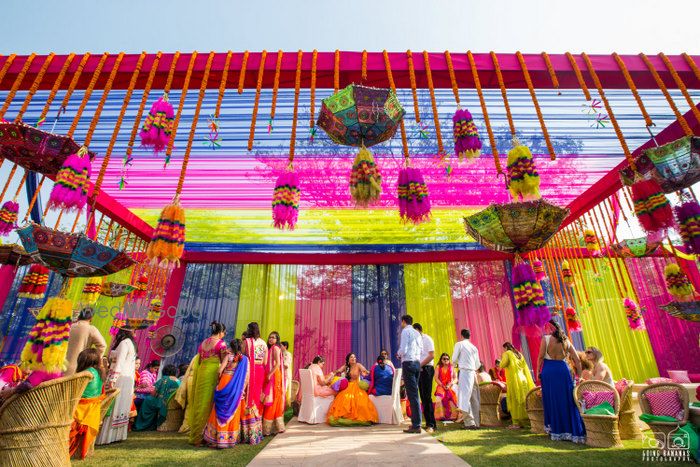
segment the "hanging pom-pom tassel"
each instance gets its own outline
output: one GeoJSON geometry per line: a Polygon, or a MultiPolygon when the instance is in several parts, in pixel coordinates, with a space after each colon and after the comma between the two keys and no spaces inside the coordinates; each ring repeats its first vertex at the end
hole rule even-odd
{"type": "Polygon", "coordinates": [[[547,279],[546,273],[542,261],[538,259],[534,259],[532,262],[532,266],[535,274],[536,280],[540,282],[547,279]]]}
{"type": "Polygon", "coordinates": [[[381,195],[381,175],[371,152],[363,145],[355,159],[352,169],[350,180],[350,193],[357,206],[365,207],[378,201],[381,195]]]}
{"type": "Polygon", "coordinates": [[[140,135],[142,146],[152,148],[154,153],[157,154],[165,149],[169,142],[173,128],[174,112],[172,105],[168,102],[168,95],[165,94],[153,104],[145,120],[141,130],[140,135]]]}
{"type": "Polygon", "coordinates": [[[411,222],[416,225],[430,220],[431,210],[427,186],[419,169],[407,167],[400,170],[398,182],[398,195],[401,221],[405,222],[411,222]]]}
{"type": "Polygon", "coordinates": [[[300,196],[299,182],[297,174],[293,170],[291,164],[286,171],[278,177],[273,193],[272,208],[272,215],[275,228],[282,230],[286,228],[293,231],[298,219],[300,196]]]}
{"type": "Polygon", "coordinates": [[[88,279],[83,288],[81,297],[81,301],[88,304],[92,304],[96,302],[102,290],[103,277],[93,277],[88,279]]]}
{"type": "Polygon", "coordinates": [[[689,301],[693,299],[694,294],[694,290],[692,285],[686,274],[680,268],[677,263],[670,263],[665,268],[664,273],[668,292],[679,301],[689,301]]]}
{"type": "Polygon", "coordinates": [[[63,370],[67,350],[69,333],[72,319],[72,301],[57,297],[50,297],[38,313],[36,323],[29,333],[29,338],[21,354],[21,362],[31,370],[42,371],[48,373],[57,373],[63,370]]]}
{"type": "Polygon", "coordinates": [[[561,264],[561,268],[562,278],[565,284],[571,287],[574,286],[575,280],[572,270],[567,260],[563,260],[561,264]]]}
{"type": "Polygon", "coordinates": [[[148,277],[145,273],[141,273],[134,284],[132,284],[135,288],[132,293],[132,298],[136,300],[140,299],[145,298],[147,293],[148,287],[148,277]]]}
{"type": "Polygon", "coordinates": [[[478,131],[472,117],[471,113],[465,109],[458,108],[453,117],[453,127],[455,152],[458,156],[461,163],[464,157],[470,160],[479,157],[481,153],[482,143],[479,137],[478,131]]]}
{"type": "Polygon", "coordinates": [[[631,186],[635,214],[636,214],[643,229],[648,233],[652,233],[673,227],[674,223],[673,214],[669,201],[663,192],[659,184],[654,179],[638,181],[631,186]]]}
{"type": "Polygon", "coordinates": [[[162,307],[162,301],[158,296],[150,302],[148,314],[147,319],[151,321],[155,321],[159,319],[161,313],[162,307]]]}
{"type": "Polygon", "coordinates": [[[112,327],[111,327],[109,332],[111,336],[116,336],[120,328],[126,325],[126,315],[123,311],[119,311],[115,316],[112,327]]]}
{"type": "Polygon", "coordinates": [[[700,254],[700,205],[694,201],[688,201],[674,208],[677,217],[679,228],[679,232],[689,253],[700,254]]]}
{"type": "Polygon", "coordinates": [[[630,328],[635,331],[642,331],[646,329],[644,320],[639,308],[635,301],[629,298],[625,298],[623,303],[630,328]]]}
{"type": "Polygon", "coordinates": [[[95,212],[93,207],[88,206],[86,214],[87,218],[87,223],[86,234],[90,240],[97,240],[97,233],[95,221],[95,212]]]}
{"type": "Polygon", "coordinates": [[[539,189],[540,183],[540,178],[535,165],[530,149],[519,142],[517,138],[513,138],[513,143],[514,147],[508,152],[508,159],[507,172],[508,184],[511,194],[516,201],[521,199],[525,201],[539,199],[540,195],[539,189]]]}
{"type": "Polygon", "coordinates": [[[18,298],[22,298],[38,300],[44,298],[46,291],[49,278],[49,269],[43,265],[37,264],[32,264],[23,279],[18,290],[18,298]]]}
{"type": "Polygon", "coordinates": [[[147,256],[150,261],[152,266],[157,266],[163,268],[171,268],[179,266],[179,261],[184,251],[185,237],[185,211],[181,206],[179,200],[179,195],[176,195],[171,204],[162,209],[154,234],[146,252],[147,256]]]}
{"type": "Polygon", "coordinates": [[[578,332],[582,330],[581,322],[579,321],[576,310],[572,307],[568,306],[565,310],[565,316],[567,327],[570,332],[578,332]]]}
{"type": "Polygon", "coordinates": [[[4,203],[0,209],[0,236],[5,236],[9,234],[12,230],[16,228],[16,224],[18,217],[19,205],[15,200],[11,200],[4,203]]]}
{"type": "Polygon", "coordinates": [[[544,325],[551,317],[549,310],[547,307],[542,288],[538,281],[536,280],[535,273],[532,268],[528,263],[523,262],[513,267],[512,278],[513,293],[516,305],[517,312],[516,323],[519,326],[527,326],[531,325],[540,326],[544,325]]]}
{"type": "Polygon", "coordinates": [[[591,229],[584,229],[584,241],[587,249],[590,256],[595,257],[601,257],[602,254],[599,242],[596,233],[591,229]]]}
{"type": "Polygon", "coordinates": [[[83,146],[79,149],[77,153],[71,155],[66,158],[61,168],[57,173],[55,182],[49,198],[48,205],[52,208],[56,209],[75,210],[81,210],[86,205],[89,184],[89,180],[91,175],[91,163],[87,148],[83,146]]]}

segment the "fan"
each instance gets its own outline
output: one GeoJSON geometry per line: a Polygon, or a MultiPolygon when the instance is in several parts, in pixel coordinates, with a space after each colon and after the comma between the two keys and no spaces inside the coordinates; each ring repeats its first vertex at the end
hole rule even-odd
{"type": "Polygon", "coordinates": [[[184,335],[181,329],[175,326],[169,325],[164,325],[155,330],[150,340],[150,346],[152,351],[161,357],[169,357],[174,355],[181,351],[184,344],[184,335]]]}

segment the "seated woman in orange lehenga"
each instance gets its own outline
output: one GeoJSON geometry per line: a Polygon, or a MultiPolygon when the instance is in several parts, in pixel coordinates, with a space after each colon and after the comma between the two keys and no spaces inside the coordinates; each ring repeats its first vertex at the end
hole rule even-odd
{"type": "Polygon", "coordinates": [[[355,354],[351,353],[346,356],[346,364],[337,371],[336,373],[345,377],[348,381],[348,386],[337,394],[328,411],[327,420],[330,426],[370,425],[373,423],[378,423],[378,414],[376,409],[365,390],[360,387],[359,380],[361,375],[367,375],[368,371],[360,364],[357,361],[355,354]]]}

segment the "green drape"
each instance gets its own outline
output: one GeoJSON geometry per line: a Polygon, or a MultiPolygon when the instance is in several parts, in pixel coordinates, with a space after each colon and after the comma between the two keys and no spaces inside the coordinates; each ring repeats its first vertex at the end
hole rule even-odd
{"type": "Polygon", "coordinates": [[[270,331],[276,331],[280,334],[281,340],[289,342],[289,350],[293,352],[294,340],[294,329],[296,302],[297,265],[274,265],[246,264],[243,268],[235,334],[237,338],[245,330],[248,323],[252,321],[258,321],[261,331],[261,336],[265,341],[270,331]]]}
{"type": "MultiPolygon", "coordinates": [[[[584,280],[592,305],[589,309],[579,303],[580,315],[586,345],[598,347],[602,351],[606,363],[611,369],[615,380],[624,378],[642,382],[651,377],[659,376],[658,370],[647,332],[643,331],[632,331],[629,327],[623,303],[624,297],[620,297],[608,259],[595,259],[598,274],[596,278],[590,265],[579,280],[584,280]]],[[[624,283],[628,290],[634,290],[622,260],[610,260],[618,262],[624,283]]]]}

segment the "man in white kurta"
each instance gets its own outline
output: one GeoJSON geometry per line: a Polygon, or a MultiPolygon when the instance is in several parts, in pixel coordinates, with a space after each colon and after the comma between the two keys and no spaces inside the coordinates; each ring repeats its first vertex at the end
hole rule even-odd
{"type": "Polygon", "coordinates": [[[462,413],[465,427],[471,429],[475,429],[479,427],[480,423],[479,415],[480,409],[480,394],[476,377],[476,372],[480,365],[478,350],[470,341],[470,331],[462,328],[461,332],[462,340],[456,343],[453,351],[452,360],[459,369],[458,392],[458,407],[462,413]]]}

